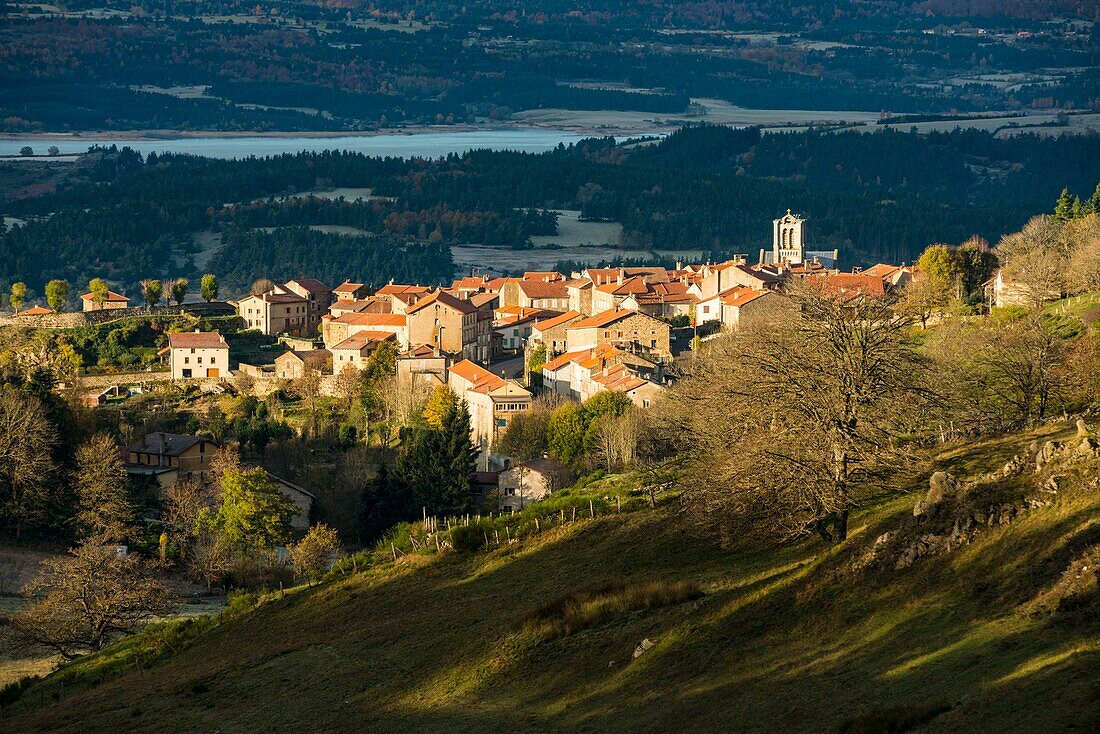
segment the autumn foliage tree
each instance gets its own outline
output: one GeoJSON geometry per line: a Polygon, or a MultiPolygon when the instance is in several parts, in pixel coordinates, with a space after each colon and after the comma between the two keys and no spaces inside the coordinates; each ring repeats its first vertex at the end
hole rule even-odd
{"type": "Polygon", "coordinates": [[[849,516],[867,482],[899,457],[901,438],[916,431],[921,419],[923,361],[909,340],[909,319],[895,312],[888,300],[867,295],[831,291],[822,281],[792,286],[787,295],[800,307],[761,322],[747,322],[736,332],[716,341],[697,360],[691,374],[673,390],[663,417],[663,435],[683,456],[686,468],[682,478],[686,501],[704,527],[716,529],[727,542],[746,537],[764,540],[784,540],[812,531],[834,545],[847,538],[849,516]]]}

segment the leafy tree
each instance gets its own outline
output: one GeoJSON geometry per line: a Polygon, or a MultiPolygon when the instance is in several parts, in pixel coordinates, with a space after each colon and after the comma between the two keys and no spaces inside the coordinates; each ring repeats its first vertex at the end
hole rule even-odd
{"type": "Polygon", "coordinates": [[[166,611],[175,599],[173,593],[155,577],[156,565],[133,554],[120,557],[113,547],[91,540],[71,550],[67,556],[47,559],[42,565],[42,572],[24,589],[24,593],[34,600],[28,608],[11,619],[12,631],[26,642],[52,649],[67,659],[98,650],[118,636],[133,633],[151,618],[166,611]]]}
{"type": "Polygon", "coordinates": [[[26,301],[27,295],[27,287],[25,283],[21,282],[16,282],[11,285],[9,301],[14,311],[18,311],[22,308],[26,301]]]}
{"type": "Polygon", "coordinates": [[[296,506],[279,491],[277,482],[262,468],[229,470],[221,477],[222,503],[216,515],[206,512],[201,522],[210,522],[220,528],[230,542],[241,547],[253,549],[268,548],[286,542],[290,536],[292,519],[297,512],[296,506]]]}
{"type": "Polygon", "coordinates": [[[453,411],[458,402],[457,397],[447,385],[437,385],[423,410],[423,417],[428,427],[437,430],[442,430],[444,418],[448,411],[453,411]]]}
{"type": "Polygon", "coordinates": [[[34,156],[33,148],[29,146],[24,146],[20,148],[20,155],[25,157],[34,156]]]}
{"type": "Polygon", "coordinates": [[[155,279],[145,279],[140,282],[142,297],[148,307],[151,308],[157,305],[162,297],[163,289],[162,281],[155,279]]]}
{"type": "Polygon", "coordinates": [[[312,526],[303,538],[291,549],[290,558],[297,577],[307,579],[311,581],[328,569],[341,550],[341,546],[336,530],[321,523],[312,526]]]}
{"type": "Polygon", "coordinates": [[[528,357],[527,364],[527,369],[530,374],[541,374],[543,365],[547,362],[547,346],[543,343],[539,343],[531,351],[528,357]]]}
{"type": "Polygon", "coordinates": [[[76,457],[76,489],[78,508],[76,519],[81,526],[84,534],[90,541],[102,543],[119,543],[130,535],[136,527],[137,516],[127,485],[127,474],[114,441],[105,434],[97,434],[79,448],[76,457]]]}
{"type": "Polygon", "coordinates": [[[106,301],[109,295],[109,286],[102,278],[94,278],[89,281],[88,288],[93,301],[96,305],[101,307],[106,301]]]}
{"type": "Polygon", "coordinates": [[[189,291],[189,281],[185,278],[178,278],[171,282],[171,296],[177,305],[181,304],[189,291]]]}
{"type": "Polygon", "coordinates": [[[201,297],[208,303],[217,299],[219,292],[219,286],[217,278],[214,274],[204,274],[201,279],[200,284],[200,289],[201,297]]]}
{"type": "Polygon", "coordinates": [[[59,279],[54,279],[49,281],[45,287],[45,296],[50,307],[56,311],[60,312],[68,301],[70,287],[67,281],[59,279]]]}
{"type": "Polygon", "coordinates": [[[583,407],[575,403],[570,402],[560,405],[552,414],[547,425],[547,444],[550,456],[563,464],[574,465],[583,459],[587,424],[583,407]]]}
{"type": "Polygon", "coordinates": [[[540,457],[548,451],[548,425],[552,411],[534,408],[517,414],[512,417],[495,450],[499,454],[524,460],[540,457]]]}

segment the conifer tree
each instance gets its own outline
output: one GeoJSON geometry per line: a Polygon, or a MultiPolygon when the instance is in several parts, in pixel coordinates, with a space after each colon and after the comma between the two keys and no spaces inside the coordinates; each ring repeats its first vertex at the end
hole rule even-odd
{"type": "Polygon", "coordinates": [[[1091,197],[1085,201],[1082,208],[1082,212],[1084,215],[1096,213],[1100,213],[1100,183],[1098,183],[1091,197]]]}
{"type": "Polygon", "coordinates": [[[1054,212],[1054,219],[1061,221],[1067,221],[1075,217],[1075,212],[1080,210],[1080,201],[1069,192],[1068,188],[1064,188],[1061,193],[1057,201],[1054,212]]]}

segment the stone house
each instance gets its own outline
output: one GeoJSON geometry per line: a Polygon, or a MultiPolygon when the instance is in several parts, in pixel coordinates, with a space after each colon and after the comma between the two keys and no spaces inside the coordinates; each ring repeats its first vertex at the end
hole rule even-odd
{"type": "Polygon", "coordinates": [[[571,310],[562,314],[541,318],[534,323],[531,328],[530,339],[531,343],[540,343],[546,346],[548,356],[557,355],[567,350],[567,329],[572,325],[583,318],[583,314],[577,311],[571,310]]]}
{"type": "Polygon", "coordinates": [[[517,512],[534,502],[542,499],[568,484],[570,477],[570,470],[564,465],[551,459],[541,458],[515,464],[501,471],[498,477],[498,487],[500,498],[500,509],[505,512],[517,512]]]}
{"type": "Polygon", "coordinates": [[[317,349],[302,351],[292,349],[285,352],[275,359],[275,374],[277,378],[291,380],[301,378],[308,367],[321,374],[331,374],[333,365],[333,354],[327,349],[317,349]]]}
{"type": "Polygon", "coordinates": [[[82,307],[82,311],[87,312],[93,311],[108,310],[125,309],[129,307],[129,299],[126,297],[113,291],[108,290],[105,299],[101,302],[97,302],[94,293],[87,293],[80,296],[82,307]]]}
{"type": "Polygon", "coordinates": [[[274,289],[258,295],[254,294],[245,297],[236,302],[237,313],[245,321],[247,330],[256,330],[268,336],[287,334],[294,336],[309,336],[310,305],[308,299],[277,285],[274,289]]]}
{"type": "Polygon", "coordinates": [[[322,331],[323,341],[327,348],[331,348],[360,332],[368,331],[377,332],[385,332],[394,334],[400,348],[407,348],[409,343],[409,330],[405,314],[374,313],[366,312],[345,314],[335,318],[329,315],[322,317],[322,331]]]}
{"type": "Polygon", "coordinates": [[[532,399],[531,393],[517,384],[496,375],[468,360],[464,360],[450,367],[447,384],[460,400],[466,400],[471,420],[471,438],[479,453],[477,463],[479,470],[488,470],[493,460],[492,450],[514,416],[529,409],[532,399]]]}
{"type": "Polygon", "coordinates": [[[612,309],[573,323],[567,329],[567,344],[570,351],[604,345],[611,345],[627,351],[643,354],[651,354],[657,357],[671,357],[670,346],[670,330],[668,324],[652,317],[635,311],[612,309]]]}
{"type": "Polygon", "coordinates": [[[453,356],[482,361],[488,361],[488,344],[479,345],[478,309],[472,304],[443,291],[437,291],[420,300],[407,310],[409,341],[413,344],[427,344],[453,356]]]}
{"type": "Polygon", "coordinates": [[[306,320],[302,335],[307,336],[314,336],[319,332],[321,316],[328,312],[332,299],[332,290],[326,285],[318,280],[310,278],[288,280],[284,285],[287,290],[305,299],[307,303],[306,320]]]}
{"type": "Polygon", "coordinates": [[[427,345],[421,345],[399,355],[396,361],[396,373],[397,383],[402,386],[423,385],[433,388],[439,385],[446,385],[448,381],[448,371],[449,359],[447,355],[427,345]]]}
{"type": "Polygon", "coordinates": [[[229,347],[224,338],[217,332],[194,332],[170,333],[168,346],[172,379],[210,378],[225,377],[230,374],[229,347]]]}
{"type": "Polygon", "coordinates": [[[567,309],[569,305],[569,293],[563,279],[556,279],[551,281],[537,280],[512,280],[504,284],[500,291],[500,307],[515,306],[527,308],[540,308],[561,312],[567,309]]]}
{"type": "Polygon", "coordinates": [[[168,487],[178,479],[195,478],[202,480],[208,479],[213,457],[218,447],[217,443],[208,437],[157,432],[147,435],[126,447],[125,465],[128,473],[135,475],[146,475],[155,477],[162,487],[168,487]]]}
{"type": "Polygon", "coordinates": [[[361,300],[366,298],[369,294],[369,289],[365,284],[359,283],[354,283],[346,279],[343,283],[333,288],[332,292],[335,297],[337,303],[348,300],[361,300]]]}
{"type": "Polygon", "coordinates": [[[378,331],[362,331],[351,336],[331,348],[333,373],[338,374],[347,366],[363,369],[379,345],[387,341],[396,341],[396,337],[393,333],[378,331]]]}

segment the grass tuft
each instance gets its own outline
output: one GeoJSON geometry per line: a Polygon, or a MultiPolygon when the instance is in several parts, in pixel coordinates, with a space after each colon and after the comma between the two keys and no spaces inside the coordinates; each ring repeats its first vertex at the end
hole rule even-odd
{"type": "Polygon", "coordinates": [[[902,705],[868,711],[850,720],[840,727],[841,734],[900,734],[928,723],[938,716],[950,710],[951,706],[942,702],[932,703],[902,705]]]}
{"type": "Polygon", "coordinates": [[[702,597],[703,593],[698,584],[693,582],[653,582],[632,586],[620,583],[604,585],[595,589],[572,593],[558,598],[529,612],[520,622],[520,630],[544,640],[566,637],[584,629],[601,625],[632,612],[671,606],[702,597]]]}

